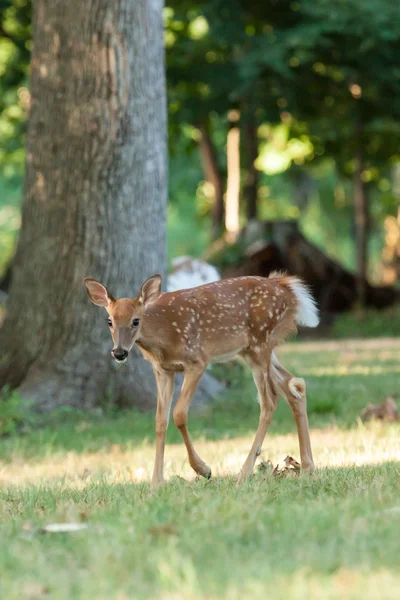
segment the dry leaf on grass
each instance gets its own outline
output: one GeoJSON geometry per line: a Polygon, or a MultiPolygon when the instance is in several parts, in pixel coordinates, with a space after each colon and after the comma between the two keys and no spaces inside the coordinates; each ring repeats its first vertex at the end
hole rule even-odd
{"type": "Polygon", "coordinates": [[[57,523],[55,524],[50,524],[41,529],[41,533],[69,533],[83,530],[88,528],[88,525],[83,523],[57,523]]]}
{"type": "Polygon", "coordinates": [[[257,468],[258,471],[264,474],[271,473],[273,472],[274,468],[272,463],[269,459],[268,461],[261,460],[257,468]]]}
{"type": "Polygon", "coordinates": [[[376,419],[391,422],[399,420],[399,415],[396,403],[392,396],[388,396],[381,404],[370,404],[361,412],[360,416],[362,421],[366,421],[376,419]]]}
{"type": "Polygon", "coordinates": [[[154,536],[171,535],[178,535],[178,532],[176,527],[177,526],[172,523],[165,523],[167,524],[162,524],[151,527],[148,530],[150,534],[154,536]]]}
{"type": "Polygon", "coordinates": [[[274,467],[270,460],[266,461],[262,460],[258,466],[258,471],[264,474],[269,475],[271,474],[276,477],[295,476],[299,474],[301,466],[292,456],[288,456],[280,463],[279,463],[274,467]]]}
{"type": "Polygon", "coordinates": [[[85,468],[81,476],[82,481],[83,480],[86,480],[92,474],[92,470],[88,468],[85,468]]]}
{"type": "Polygon", "coordinates": [[[276,477],[291,476],[297,476],[300,472],[300,465],[292,456],[287,456],[282,463],[277,465],[274,469],[272,474],[276,477]]]}
{"type": "Polygon", "coordinates": [[[41,584],[33,582],[25,583],[22,588],[22,597],[26,600],[36,600],[44,597],[49,593],[49,589],[45,587],[41,584]]]}

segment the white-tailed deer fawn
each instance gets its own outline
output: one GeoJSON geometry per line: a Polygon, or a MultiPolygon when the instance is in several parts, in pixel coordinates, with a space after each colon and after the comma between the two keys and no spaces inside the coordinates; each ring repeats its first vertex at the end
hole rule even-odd
{"type": "Polygon", "coordinates": [[[209,478],[212,472],[195,451],[187,427],[188,410],[199,381],[210,362],[226,360],[238,354],[250,365],[259,396],[260,408],[259,424],[253,444],[239,476],[239,483],[251,474],[280,394],[287,398],[297,426],[302,470],[312,471],[314,467],[310,441],[306,402],[306,390],[304,380],[293,376],[279,362],[273,349],[296,329],[297,324],[313,327],[318,325],[318,312],[314,301],[304,283],[296,277],[273,274],[269,278],[243,277],[223,280],[194,288],[161,294],[161,275],[155,275],[144,282],[137,297],[116,300],[100,282],[85,278],[86,290],[93,304],[107,308],[108,322],[114,343],[112,354],[117,362],[125,361],[134,343],[139,347],[144,357],[152,363],[158,390],[156,421],[156,454],[152,483],[156,485],[163,483],[164,448],[173,393],[174,372],[184,371],[184,382],[173,413],[174,421],[181,433],[187,449],[190,464],[196,473],[209,478]]]}

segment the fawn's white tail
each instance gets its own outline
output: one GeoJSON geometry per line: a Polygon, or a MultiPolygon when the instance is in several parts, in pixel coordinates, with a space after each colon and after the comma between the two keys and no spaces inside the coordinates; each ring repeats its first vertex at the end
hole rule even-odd
{"type": "Polygon", "coordinates": [[[296,318],[296,322],[300,325],[308,327],[316,327],[319,323],[319,315],[317,306],[307,286],[300,280],[295,277],[291,277],[288,284],[296,296],[298,303],[298,309],[296,318]]]}

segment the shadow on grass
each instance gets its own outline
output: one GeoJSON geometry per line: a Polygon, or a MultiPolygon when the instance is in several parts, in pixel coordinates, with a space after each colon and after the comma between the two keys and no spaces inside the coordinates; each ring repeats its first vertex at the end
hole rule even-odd
{"type": "Polygon", "coordinates": [[[299,505],[321,499],[321,493],[327,502],[331,498],[337,499],[358,498],[358,492],[363,496],[368,494],[371,501],[365,504],[365,515],[372,511],[376,503],[383,510],[400,517],[400,502],[398,502],[398,480],[400,473],[400,462],[388,461],[381,463],[317,468],[313,474],[296,474],[277,476],[256,468],[254,474],[241,485],[237,485],[237,475],[213,476],[210,480],[199,477],[189,479],[176,475],[169,477],[162,486],[154,488],[149,481],[114,483],[107,480],[101,475],[97,475],[79,488],[67,481],[60,479],[48,480],[44,482],[13,485],[0,489],[0,499],[7,499],[11,504],[21,502],[18,510],[20,514],[24,504],[30,505],[33,500],[35,506],[44,502],[49,506],[58,501],[82,502],[100,513],[107,509],[120,506],[121,501],[126,501],[129,506],[143,502],[156,503],[160,500],[169,501],[176,495],[187,501],[201,494],[205,497],[219,493],[228,494],[232,501],[243,499],[244,495],[262,494],[259,498],[260,502],[276,505],[283,503],[286,507],[288,502],[294,501],[299,505]],[[382,507],[382,502],[389,491],[396,491],[395,506],[382,507]]]}
{"type": "MultiPolygon", "coordinates": [[[[154,442],[155,411],[144,413],[134,410],[99,412],[83,412],[69,409],[42,417],[35,427],[25,427],[23,431],[2,439],[0,446],[0,460],[9,461],[17,456],[23,459],[33,459],[57,453],[66,453],[72,451],[76,453],[106,451],[116,444],[123,450],[154,442]]],[[[398,385],[398,374],[392,373],[386,376],[374,375],[345,374],[340,376],[313,376],[307,378],[308,411],[311,430],[334,426],[346,430],[355,427],[359,413],[367,404],[382,401],[384,397],[395,392],[398,385]]],[[[213,441],[231,439],[237,437],[254,436],[258,424],[259,412],[254,385],[250,377],[246,377],[241,384],[233,387],[221,398],[203,409],[190,412],[189,428],[194,440],[203,439],[213,441]]],[[[281,435],[297,432],[290,409],[281,399],[268,432],[268,436],[281,435]]],[[[167,436],[167,444],[182,442],[180,434],[171,420],[167,436]]]]}

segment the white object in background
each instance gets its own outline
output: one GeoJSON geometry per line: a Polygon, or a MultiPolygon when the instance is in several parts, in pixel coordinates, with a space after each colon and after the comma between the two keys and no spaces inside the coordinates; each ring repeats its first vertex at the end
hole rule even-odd
{"type": "Polygon", "coordinates": [[[55,524],[50,524],[45,527],[40,531],[48,533],[67,533],[79,531],[89,528],[87,524],[79,523],[57,523],[55,524]]]}
{"type": "Polygon", "coordinates": [[[181,256],[176,258],[172,262],[173,270],[171,274],[168,275],[167,282],[167,290],[168,292],[195,287],[205,284],[220,280],[221,278],[217,269],[213,266],[200,259],[189,257],[191,256],[181,256]]]}

